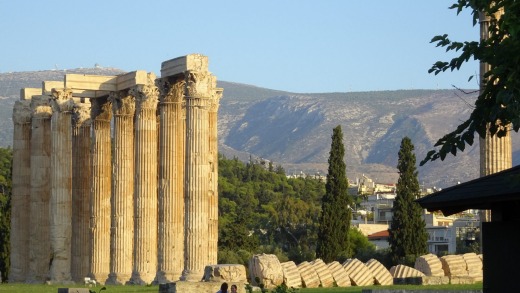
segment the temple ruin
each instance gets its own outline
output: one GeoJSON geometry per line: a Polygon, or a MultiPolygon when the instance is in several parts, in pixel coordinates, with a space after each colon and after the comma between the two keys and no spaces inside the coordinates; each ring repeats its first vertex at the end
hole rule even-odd
{"type": "Polygon", "coordinates": [[[201,281],[206,264],[217,264],[218,218],[217,115],[222,89],[216,87],[216,78],[208,70],[208,58],[198,53],[162,62],[160,78],[144,71],[135,71],[116,76],[65,74],[63,82],[44,81],[41,88],[22,88],[20,100],[16,102],[13,111],[14,124],[11,259],[10,282],[42,283],[48,281],[52,283],[81,282],[86,276],[106,284],[143,284],[172,282],[178,280],[201,281]]]}

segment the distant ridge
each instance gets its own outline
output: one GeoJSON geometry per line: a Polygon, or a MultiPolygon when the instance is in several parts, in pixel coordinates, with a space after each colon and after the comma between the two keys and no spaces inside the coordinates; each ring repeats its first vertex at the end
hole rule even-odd
{"type": "MultiPolygon", "coordinates": [[[[219,110],[218,130],[219,134],[219,151],[228,157],[237,157],[243,160],[261,158],[283,166],[288,173],[326,174],[332,128],[342,124],[346,153],[347,175],[352,182],[363,173],[378,182],[395,183],[398,177],[396,166],[400,141],[405,136],[409,136],[414,144],[417,161],[421,160],[434,143],[448,131],[453,129],[471,113],[476,94],[467,95],[457,90],[410,90],[321,93],[295,93],[218,80],[218,86],[225,89],[219,110]]],[[[125,72],[115,68],[80,68],[76,69],[5,73],[0,73],[0,146],[12,145],[12,107],[19,94],[19,90],[24,87],[40,87],[43,80],[62,80],[64,73],[115,75],[125,72]]],[[[443,162],[434,162],[418,168],[420,183],[430,186],[446,187],[478,177],[479,152],[477,143],[455,157],[449,157],[443,162]]],[[[514,165],[518,164],[519,140],[518,135],[513,134],[514,165]]]]}

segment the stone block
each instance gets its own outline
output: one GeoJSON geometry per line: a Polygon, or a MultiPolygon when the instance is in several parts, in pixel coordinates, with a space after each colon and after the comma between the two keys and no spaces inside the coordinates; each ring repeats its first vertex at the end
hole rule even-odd
{"type": "Polygon", "coordinates": [[[329,263],[328,266],[335,281],[337,286],[340,287],[347,287],[351,286],[351,282],[349,277],[347,273],[340,263],[336,261],[332,261],[334,262],[329,263]]]}
{"type": "Polygon", "coordinates": [[[333,287],[334,283],[334,279],[327,265],[320,259],[317,259],[313,261],[312,260],[311,264],[317,273],[320,280],[321,286],[327,288],[329,287],[333,287]]]}
{"type": "Polygon", "coordinates": [[[205,271],[203,280],[206,282],[220,282],[218,283],[226,282],[230,283],[231,282],[237,282],[246,283],[247,279],[245,266],[238,264],[220,264],[216,265],[209,265],[205,267],[205,271]]]}
{"type": "Polygon", "coordinates": [[[302,282],[305,288],[316,288],[320,286],[320,281],[319,277],[314,268],[309,262],[303,261],[305,262],[300,263],[297,267],[300,273],[302,280],[302,282]]]}
{"type": "MultiPolygon", "coordinates": [[[[177,281],[179,282],[168,283],[159,285],[159,293],[214,293],[220,290],[221,283],[213,282],[197,282],[177,281]]],[[[237,285],[237,292],[241,293],[245,293],[245,287],[244,283],[240,283],[228,282],[229,288],[234,284],[237,285]]],[[[230,292],[230,289],[227,291],[230,292]]]]}
{"type": "Polygon", "coordinates": [[[134,71],[121,75],[117,76],[117,90],[122,90],[130,88],[137,85],[144,85],[148,84],[150,79],[153,81],[155,80],[155,75],[152,74],[149,79],[148,73],[146,71],[140,70],[136,70],[138,71],[134,71]]]}
{"type": "Polygon", "coordinates": [[[372,273],[374,277],[375,284],[380,285],[392,285],[393,283],[393,277],[387,269],[380,262],[375,259],[371,259],[366,263],[365,264],[372,273]]]}
{"type": "Polygon", "coordinates": [[[287,262],[281,263],[284,279],[284,283],[287,287],[291,288],[298,288],[302,287],[302,279],[299,271],[296,265],[293,261],[289,261],[287,262]]]}
{"type": "Polygon", "coordinates": [[[463,255],[447,255],[440,258],[445,275],[451,278],[453,276],[467,276],[466,262],[465,262],[463,257],[461,256],[463,255]]]}
{"type": "Polygon", "coordinates": [[[42,84],[42,91],[41,95],[51,95],[52,93],[52,89],[55,88],[63,88],[65,87],[64,82],[60,81],[43,81],[42,84]]]}
{"type": "Polygon", "coordinates": [[[466,263],[466,268],[468,276],[473,277],[477,282],[483,280],[483,266],[482,261],[478,255],[474,253],[467,253],[462,255],[463,258],[466,263]]]}
{"type": "Polygon", "coordinates": [[[446,276],[439,277],[437,276],[423,276],[421,277],[416,277],[394,278],[393,280],[395,285],[440,285],[449,284],[449,278],[446,276]]]}
{"type": "Polygon", "coordinates": [[[342,265],[345,270],[349,276],[351,280],[352,285],[359,286],[365,286],[374,285],[374,277],[372,273],[365,264],[357,259],[348,259],[342,265]]]}
{"type": "Polygon", "coordinates": [[[394,284],[396,278],[420,277],[422,277],[425,275],[423,273],[415,269],[405,265],[396,265],[398,266],[394,266],[389,270],[392,275],[394,279],[394,284]]]}
{"type": "Polygon", "coordinates": [[[191,54],[184,56],[165,61],[161,65],[161,77],[173,76],[177,75],[182,74],[187,71],[208,71],[208,57],[200,54],[191,54]]]}
{"type": "Polygon", "coordinates": [[[58,293],[90,293],[89,288],[58,288],[58,293]]]}
{"type": "Polygon", "coordinates": [[[22,88],[20,91],[20,100],[29,100],[31,99],[33,95],[42,95],[42,88],[22,88]]]}
{"type": "Polygon", "coordinates": [[[64,87],[70,89],[74,89],[100,91],[117,91],[117,76],[88,75],[86,74],[66,74],[64,80],[65,82],[64,87]]]}
{"type": "Polygon", "coordinates": [[[452,276],[448,279],[450,279],[450,284],[473,284],[475,283],[475,279],[473,277],[469,276],[452,276]]]}
{"type": "Polygon", "coordinates": [[[257,286],[260,284],[263,284],[264,288],[270,289],[274,288],[283,283],[283,271],[280,263],[278,259],[275,255],[271,254],[260,254],[258,255],[254,255],[249,261],[249,268],[251,284],[257,286]]]}
{"type": "Polygon", "coordinates": [[[416,270],[420,271],[427,276],[445,276],[441,261],[436,255],[432,254],[429,254],[418,257],[415,262],[414,267],[416,270]]]}

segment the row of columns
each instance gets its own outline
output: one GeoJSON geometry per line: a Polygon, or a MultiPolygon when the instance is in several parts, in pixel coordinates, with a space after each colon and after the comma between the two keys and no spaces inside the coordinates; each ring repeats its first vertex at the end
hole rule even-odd
{"type": "Polygon", "coordinates": [[[216,79],[206,70],[187,70],[181,74],[156,79],[153,74],[148,74],[148,82],[91,99],[89,103],[75,101],[74,92],[69,89],[53,90],[53,96],[41,95],[17,102],[13,111],[15,127],[13,150],[13,204],[12,231],[18,231],[11,237],[11,282],[43,282],[48,280],[58,283],[81,280],[88,275],[101,283],[120,284],[130,283],[137,284],[161,283],[179,280],[200,281],[206,265],[216,263],[216,248],[218,235],[217,148],[217,110],[222,91],[216,88],[216,79]]]}

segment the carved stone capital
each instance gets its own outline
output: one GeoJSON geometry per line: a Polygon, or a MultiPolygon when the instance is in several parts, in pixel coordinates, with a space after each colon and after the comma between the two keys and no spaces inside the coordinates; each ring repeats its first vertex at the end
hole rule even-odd
{"type": "Polygon", "coordinates": [[[120,91],[118,92],[111,92],[109,96],[109,100],[110,100],[112,104],[113,114],[119,116],[133,116],[135,112],[135,97],[127,93],[127,91],[120,91]]]}
{"type": "Polygon", "coordinates": [[[31,101],[29,100],[22,100],[20,101],[16,101],[14,105],[13,112],[13,116],[12,116],[14,124],[29,124],[31,121],[31,101]]]}
{"type": "Polygon", "coordinates": [[[219,107],[220,103],[220,99],[222,98],[223,93],[223,89],[221,88],[216,88],[213,92],[213,93],[210,99],[209,110],[211,112],[218,112],[219,107]]]}
{"type": "Polygon", "coordinates": [[[91,119],[93,120],[104,121],[109,121],[111,118],[111,112],[112,114],[111,107],[112,107],[111,103],[108,99],[107,97],[103,97],[99,98],[92,98],[90,99],[91,103],[91,119]]]}
{"type": "Polygon", "coordinates": [[[214,79],[210,72],[206,71],[202,71],[198,72],[194,71],[186,71],[186,88],[187,98],[210,98],[211,92],[213,85],[214,79]]]}
{"type": "Polygon", "coordinates": [[[74,107],[74,102],[72,98],[72,90],[68,89],[54,89],[53,87],[52,92],[52,97],[51,104],[53,111],[58,112],[63,112],[68,113],[72,112],[72,111],[74,107]]]}
{"type": "Polygon", "coordinates": [[[137,85],[129,89],[129,94],[135,97],[136,102],[138,109],[156,109],[158,101],[159,94],[159,90],[155,83],[155,75],[149,72],[148,76],[148,80],[147,84],[143,85],[137,85]]]}
{"type": "Polygon", "coordinates": [[[42,96],[33,96],[31,100],[31,106],[32,114],[33,118],[38,119],[46,119],[51,117],[52,115],[52,109],[50,103],[50,97],[45,95],[40,95],[42,96]]]}
{"type": "Polygon", "coordinates": [[[89,103],[76,103],[73,109],[72,121],[74,127],[86,127],[90,125],[91,123],[91,104],[89,103]]]}

